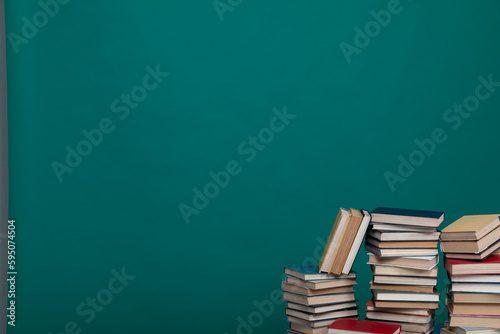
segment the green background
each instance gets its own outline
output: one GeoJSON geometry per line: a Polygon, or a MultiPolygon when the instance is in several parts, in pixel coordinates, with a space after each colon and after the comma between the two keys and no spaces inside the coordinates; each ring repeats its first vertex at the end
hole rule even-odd
{"type": "MultiPolygon", "coordinates": [[[[465,214],[498,213],[500,90],[495,92],[455,130],[443,118],[444,111],[474,93],[480,75],[500,82],[499,1],[401,1],[402,11],[348,63],[339,46],[342,41],[354,45],[355,28],[374,20],[369,11],[387,9],[387,1],[326,2],[282,1],[242,1],[220,19],[211,1],[132,1],[128,0],[86,1],[73,0],[59,8],[59,12],[17,51],[8,41],[10,217],[17,219],[17,322],[11,333],[60,333],[68,321],[75,321],[83,333],[237,333],[238,317],[246,318],[257,310],[253,302],[268,300],[272,290],[279,289],[284,266],[312,261],[319,239],[326,240],[339,207],[369,209],[385,206],[446,211],[445,226],[465,214]],[[55,161],[64,163],[67,144],[74,148],[84,138],[81,131],[96,128],[103,117],[111,119],[116,128],[60,183],[50,165],[55,161]],[[242,171],[186,225],[178,208],[180,203],[192,205],[193,188],[201,189],[210,180],[209,172],[223,170],[230,159],[240,162],[242,171]],[[417,148],[413,140],[429,138],[434,129],[443,128],[448,138],[392,192],[383,175],[387,171],[397,173],[399,155],[406,158],[417,148]],[[171,74],[123,121],[110,109],[110,103],[142,82],[147,66],[157,66],[171,74]],[[113,271],[123,268],[136,278],[87,324],[75,311],[78,305],[108,286],[113,271]],[[250,163],[238,151],[238,145],[270,124],[274,108],[284,108],[296,117],[250,163]]],[[[24,16],[30,20],[41,8],[35,1],[16,0],[6,3],[7,31],[21,35],[24,16]]],[[[371,293],[368,286],[371,275],[363,249],[353,267],[359,274],[357,289],[361,314],[371,293]]],[[[287,326],[283,303],[252,332],[257,333],[285,332],[287,326]]],[[[447,319],[444,305],[437,315],[438,323],[447,319]]],[[[440,292],[447,280],[441,269],[440,292]]]]}

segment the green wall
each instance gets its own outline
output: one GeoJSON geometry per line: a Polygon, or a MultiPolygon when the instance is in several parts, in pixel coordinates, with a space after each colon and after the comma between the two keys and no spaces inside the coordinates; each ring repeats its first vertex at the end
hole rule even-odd
{"type": "MultiPolygon", "coordinates": [[[[10,333],[169,333],[260,333],[285,332],[284,304],[275,304],[284,266],[314,261],[321,241],[326,240],[339,207],[372,209],[383,206],[446,211],[444,226],[466,214],[498,213],[500,92],[499,1],[389,1],[324,2],[219,0],[216,10],[212,1],[59,0],[58,6],[46,7],[52,16],[41,14],[40,2],[17,0],[6,3],[8,41],[10,217],[16,219],[17,243],[16,327],[9,327],[10,333]],[[224,171],[220,187],[212,185],[210,173],[224,171]],[[207,184],[210,198],[195,197],[194,187],[202,192],[207,184]],[[464,102],[471,111],[446,111],[464,102]],[[371,23],[380,11],[385,27],[371,23]],[[417,140],[426,144],[427,154],[418,152],[417,140]],[[254,324],[238,329],[239,317],[254,324]],[[400,159],[416,163],[417,167],[400,166],[400,159]],[[475,90],[489,75],[493,83],[475,90]],[[270,309],[261,317],[256,304],[270,309]],[[357,36],[368,25],[370,37],[357,36]],[[92,312],[89,303],[97,296],[99,300],[92,312]],[[67,149],[83,152],[80,159],[67,149]],[[129,278],[117,280],[123,269],[129,278]]],[[[364,250],[353,265],[360,275],[356,290],[362,306],[371,295],[368,285],[371,275],[364,250]]],[[[436,317],[440,323],[447,319],[444,305],[436,317]]],[[[445,273],[441,269],[440,290],[444,293],[445,273]]]]}

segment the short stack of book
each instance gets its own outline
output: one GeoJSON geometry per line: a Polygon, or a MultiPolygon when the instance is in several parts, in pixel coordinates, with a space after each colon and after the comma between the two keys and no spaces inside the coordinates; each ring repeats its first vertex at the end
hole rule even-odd
{"type": "Polygon", "coordinates": [[[287,301],[286,313],[290,324],[289,333],[320,334],[326,334],[328,326],[340,318],[352,318],[357,319],[358,314],[356,302],[354,295],[354,286],[356,282],[356,272],[350,271],[361,245],[371,218],[369,212],[365,210],[359,211],[355,209],[348,210],[340,208],[318,266],[314,267],[291,267],[285,268],[285,273],[289,275],[282,284],[283,292],[283,299],[287,301]]]}
{"type": "Polygon", "coordinates": [[[368,230],[365,246],[369,254],[369,263],[372,267],[373,277],[371,284],[373,298],[367,305],[366,319],[373,320],[402,326],[402,333],[431,333],[434,325],[434,310],[438,308],[439,302],[439,294],[435,288],[437,284],[438,242],[440,233],[437,229],[444,219],[444,212],[397,209],[380,207],[371,212],[372,224],[368,230]]]}
{"type": "Polygon", "coordinates": [[[350,318],[357,319],[358,313],[354,292],[354,285],[356,285],[356,275],[353,271],[348,274],[336,275],[331,274],[319,273],[319,269],[316,265],[315,267],[286,267],[284,272],[288,275],[282,284],[283,294],[283,299],[287,302],[286,307],[286,312],[290,327],[287,333],[320,334],[327,334],[327,327],[339,318],[350,318]]]}
{"type": "Polygon", "coordinates": [[[472,216],[464,216],[441,231],[442,250],[445,255],[444,266],[449,276],[451,283],[448,289],[448,293],[446,302],[450,318],[450,331],[459,326],[468,326],[500,329],[500,254],[499,250],[500,228],[499,215],[476,215],[472,216]]]}
{"type": "Polygon", "coordinates": [[[442,334],[500,334],[500,329],[488,328],[479,327],[463,326],[457,326],[459,327],[454,327],[442,328],[440,332],[442,334]]]}

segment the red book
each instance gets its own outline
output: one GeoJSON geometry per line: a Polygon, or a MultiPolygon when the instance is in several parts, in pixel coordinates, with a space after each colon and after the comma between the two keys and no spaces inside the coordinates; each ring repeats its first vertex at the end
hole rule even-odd
{"type": "Polygon", "coordinates": [[[370,321],[363,321],[359,320],[347,319],[340,318],[333,322],[328,328],[328,334],[346,334],[351,332],[355,332],[359,334],[397,334],[401,332],[401,325],[393,325],[389,324],[370,321]]]}
{"type": "Polygon", "coordinates": [[[454,259],[445,258],[444,262],[444,266],[450,275],[460,275],[491,274],[500,274],[500,255],[492,255],[487,258],[481,261],[466,260],[454,259]]]}

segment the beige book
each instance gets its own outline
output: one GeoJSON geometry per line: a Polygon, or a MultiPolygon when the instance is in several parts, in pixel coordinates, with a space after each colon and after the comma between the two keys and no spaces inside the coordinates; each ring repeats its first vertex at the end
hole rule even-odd
{"type": "Polygon", "coordinates": [[[428,309],[438,309],[440,303],[436,302],[416,302],[394,301],[382,301],[376,300],[375,303],[375,307],[386,308],[406,308],[413,309],[417,308],[428,309]]]}
{"type": "Polygon", "coordinates": [[[343,293],[326,295],[310,296],[306,296],[288,292],[284,291],[283,294],[283,299],[290,302],[299,304],[307,306],[311,306],[318,305],[339,303],[346,302],[354,301],[355,300],[353,292],[349,293],[343,293]]]}
{"type": "Polygon", "coordinates": [[[356,301],[351,301],[349,302],[340,303],[315,306],[307,306],[299,304],[288,302],[286,308],[293,309],[307,313],[313,314],[330,312],[340,310],[357,307],[356,301]]]}
{"type": "Polygon", "coordinates": [[[391,257],[383,258],[378,256],[374,254],[369,254],[369,264],[378,265],[393,266],[407,268],[418,269],[429,270],[433,268],[438,264],[439,256],[408,257],[391,257]]]}
{"type": "Polygon", "coordinates": [[[329,273],[333,264],[333,262],[337,254],[340,247],[341,242],[351,217],[351,213],[343,208],[340,208],[337,216],[326,244],[321,258],[319,262],[319,272],[329,273]]]}
{"type": "Polygon", "coordinates": [[[371,282],[371,289],[378,290],[404,291],[413,292],[420,292],[429,293],[433,292],[434,286],[409,285],[385,284],[380,284],[371,282]]]}
{"type": "Polygon", "coordinates": [[[495,328],[500,328],[500,317],[490,317],[470,316],[456,315],[450,314],[450,320],[449,325],[454,327],[457,326],[484,327],[495,328]]]}
{"type": "Polygon", "coordinates": [[[343,268],[342,271],[343,274],[348,274],[350,271],[360,249],[363,240],[366,234],[367,229],[371,220],[371,214],[366,210],[362,210],[363,218],[360,225],[357,233],[343,268]]]}
{"type": "Polygon", "coordinates": [[[356,285],[356,279],[343,279],[327,280],[305,281],[295,277],[289,276],[286,278],[286,282],[296,285],[305,287],[311,289],[323,289],[340,287],[356,285]]]}
{"type": "Polygon", "coordinates": [[[437,283],[437,278],[429,277],[415,277],[407,276],[409,277],[393,276],[384,276],[374,275],[373,278],[374,283],[385,284],[393,284],[410,285],[414,285],[435,286],[437,283]]]}
{"type": "Polygon", "coordinates": [[[362,220],[363,216],[360,211],[350,208],[351,217],[345,232],[338,251],[331,268],[329,272],[336,275],[340,275],[348,256],[357,233],[362,220]]]}
{"type": "Polygon", "coordinates": [[[411,269],[407,268],[395,267],[379,265],[373,265],[372,267],[373,275],[377,275],[402,276],[406,276],[429,277],[438,277],[438,269],[439,268],[435,267],[430,270],[411,269]]]}
{"type": "Polygon", "coordinates": [[[500,225],[499,214],[493,215],[470,215],[462,217],[445,228],[441,232],[441,240],[445,241],[448,240],[478,240],[500,225]]]}
{"type": "Polygon", "coordinates": [[[500,239],[500,226],[499,226],[480,239],[472,241],[442,241],[442,251],[446,253],[478,253],[483,251],[496,242],[500,239]]]}
{"type": "Polygon", "coordinates": [[[285,291],[299,294],[309,296],[323,295],[348,292],[353,292],[353,285],[340,287],[314,290],[316,289],[310,289],[292,284],[286,282],[282,282],[282,290],[285,291]]]}
{"type": "Polygon", "coordinates": [[[410,248],[437,248],[438,244],[438,241],[384,241],[380,241],[372,237],[367,236],[365,241],[379,248],[405,248],[403,249],[410,248]]]}
{"type": "Polygon", "coordinates": [[[500,304],[500,294],[477,293],[468,293],[452,292],[448,295],[452,302],[459,303],[489,303],[500,304]]]}

